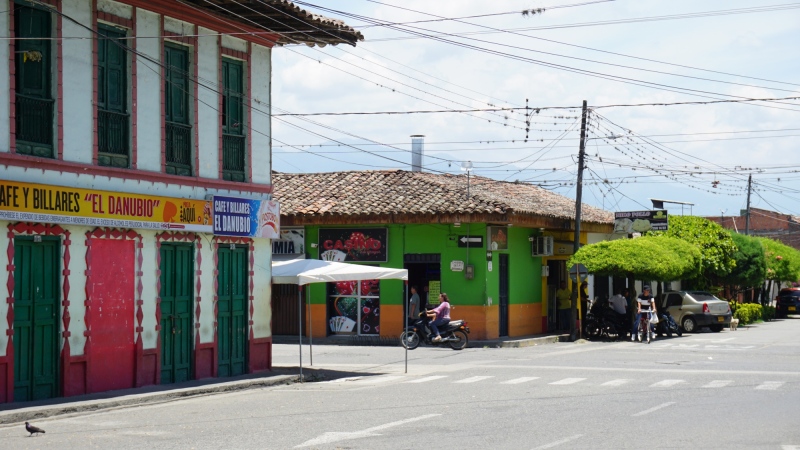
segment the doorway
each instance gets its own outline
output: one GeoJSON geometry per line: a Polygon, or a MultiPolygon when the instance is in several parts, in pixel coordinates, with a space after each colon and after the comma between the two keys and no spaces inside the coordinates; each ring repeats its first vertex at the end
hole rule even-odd
{"type": "Polygon", "coordinates": [[[193,270],[193,245],[189,244],[167,243],[162,243],[160,250],[161,261],[160,265],[161,273],[160,306],[161,314],[160,327],[161,349],[161,383],[165,384],[181,382],[191,379],[192,352],[193,270]]]}
{"type": "Polygon", "coordinates": [[[560,324],[557,323],[557,308],[556,293],[562,280],[567,281],[566,261],[562,260],[549,260],[547,263],[549,274],[547,278],[547,313],[548,317],[547,330],[549,331],[558,330],[560,324]]]}
{"type": "Polygon", "coordinates": [[[415,286],[420,298],[420,308],[421,312],[430,302],[438,302],[437,298],[429,299],[430,286],[433,285],[435,293],[441,292],[441,254],[404,254],[404,267],[408,272],[409,299],[410,297],[410,287],[415,286]]]}
{"type": "Polygon", "coordinates": [[[234,246],[233,248],[223,247],[218,247],[218,299],[217,303],[218,373],[219,377],[237,376],[246,373],[246,359],[248,331],[247,308],[248,284],[248,250],[246,246],[234,246]]]}
{"type": "Polygon", "coordinates": [[[59,395],[58,384],[59,338],[59,270],[60,240],[56,238],[40,237],[41,242],[34,242],[34,237],[14,237],[14,339],[14,401],[19,402],[52,398],[59,395]]]}
{"type": "MultiPolygon", "coordinates": [[[[272,317],[272,325],[273,335],[283,335],[296,336],[301,332],[297,317],[306,317],[305,313],[306,309],[305,299],[303,299],[302,304],[298,306],[298,295],[300,295],[298,285],[286,284],[272,284],[272,304],[273,308],[272,317]]],[[[307,289],[305,289],[302,295],[306,295],[307,289]]],[[[303,334],[305,334],[305,327],[303,327],[303,334]]]]}
{"type": "Polygon", "coordinates": [[[508,337],[509,307],[509,255],[501,252],[499,255],[499,337],[508,337]]]}

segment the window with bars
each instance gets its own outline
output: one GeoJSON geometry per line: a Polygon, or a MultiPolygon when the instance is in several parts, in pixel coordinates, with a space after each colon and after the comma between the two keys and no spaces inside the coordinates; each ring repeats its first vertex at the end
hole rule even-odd
{"type": "Polygon", "coordinates": [[[223,180],[246,182],[246,155],[247,151],[244,121],[244,66],[242,62],[223,58],[222,65],[223,102],[222,109],[223,139],[222,146],[223,180]]]}
{"type": "Polygon", "coordinates": [[[192,135],[191,116],[189,106],[190,91],[189,68],[189,52],[186,47],[170,44],[165,44],[164,49],[165,107],[166,173],[187,176],[192,176],[192,135]]]}
{"type": "Polygon", "coordinates": [[[54,158],[54,129],[55,103],[52,91],[52,78],[51,41],[52,31],[51,16],[49,12],[33,8],[15,5],[15,31],[16,39],[14,45],[16,74],[15,81],[15,129],[17,153],[49,158],[54,158]]]}
{"type": "Polygon", "coordinates": [[[97,85],[97,103],[98,165],[105,166],[128,168],[130,164],[130,139],[129,135],[130,123],[130,118],[127,105],[128,87],[127,53],[124,38],[127,34],[119,29],[102,25],[97,28],[99,36],[97,62],[98,70],[97,85]]]}

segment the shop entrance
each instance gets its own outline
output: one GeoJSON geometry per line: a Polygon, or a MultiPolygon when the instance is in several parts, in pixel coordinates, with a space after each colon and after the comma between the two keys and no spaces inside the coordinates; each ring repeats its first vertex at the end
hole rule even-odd
{"type": "MultiPolygon", "coordinates": [[[[272,304],[273,308],[272,317],[272,325],[273,335],[282,335],[297,336],[300,332],[298,320],[300,316],[305,317],[306,304],[304,299],[302,305],[298,305],[298,301],[299,289],[298,285],[284,284],[272,284],[272,304]],[[302,309],[298,313],[298,308],[302,309]]],[[[306,295],[307,289],[302,293],[306,295]]]]}
{"type": "Polygon", "coordinates": [[[234,246],[233,248],[223,247],[218,247],[218,299],[217,303],[218,345],[218,376],[223,377],[240,375],[246,373],[246,358],[248,330],[247,310],[248,278],[248,254],[246,246],[234,246]]]}
{"type": "Polygon", "coordinates": [[[160,326],[161,354],[161,384],[167,384],[191,380],[192,349],[193,273],[193,246],[189,244],[162,243],[160,250],[161,261],[160,266],[161,273],[160,306],[161,315],[160,326]]]}
{"type": "Polygon", "coordinates": [[[556,292],[559,288],[561,281],[568,281],[567,276],[566,261],[562,260],[549,260],[547,263],[549,274],[547,278],[548,323],[547,330],[551,331],[559,329],[557,321],[557,309],[556,292]]]}
{"type": "Polygon", "coordinates": [[[34,237],[14,237],[14,339],[14,402],[45,399],[58,396],[59,306],[59,270],[60,240],[56,238],[38,237],[42,242],[34,242],[34,237]]]}
{"type": "Polygon", "coordinates": [[[504,337],[508,336],[509,306],[509,255],[502,252],[499,256],[499,336],[504,337]]]}
{"type": "Polygon", "coordinates": [[[438,302],[438,293],[442,291],[441,286],[441,254],[406,254],[404,257],[404,267],[408,272],[408,278],[409,294],[406,302],[410,296],[410,287],[416,286],[420,299],[420,307],[421,311],[429,302],[438,302]],[[430,291],[437,297],[430,299],[430,291]]]}

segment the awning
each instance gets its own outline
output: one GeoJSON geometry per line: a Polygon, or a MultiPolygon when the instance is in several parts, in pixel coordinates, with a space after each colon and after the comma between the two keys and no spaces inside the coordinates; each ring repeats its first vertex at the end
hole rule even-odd
{"type": "Polygon", "coordinates": [[[299,259],[301,260],[273,261],[272,268],[272,284],[290,284],[305,285],[310,283],[325,282],[351,281],[356,280],[408,279],[408,271],[404,269],[385,268],[312,259],[299,259]]]}

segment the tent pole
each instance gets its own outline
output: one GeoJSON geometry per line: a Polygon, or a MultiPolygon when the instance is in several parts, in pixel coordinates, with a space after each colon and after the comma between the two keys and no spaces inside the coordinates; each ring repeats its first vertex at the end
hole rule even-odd
{"type": "Polygon", "coordinates": [[[313,333],[312,326],[313,322],[311,316],[310,296],[306,295],[306,300],[307,310],[309,327],[309,339],[310,361],[309,366],[313,366],[313,333]]]}
{"type": "Polygon", "coordinates": [[[303,323],[302,304],[302,292],[303,288],[301,284],[298,287],[298,300],[299,334],[299,361],[300,377],[300,381],[303,382],[302,359],[302,327],[303,323]]]}
{"type": "MultiPolygon", "coordinates": [[[[407,340],[408,326],[408,311],[409,303],[408,294],[409,290],[408,285],[408,280],[406,280],[405,283],[404,311],[404,318],[403,316],[405,333],[404,336],[407,340]]],[[[405,373],[408,373],[408,350],[407,345],[404,345],[405,351],[405,373]]]]}

